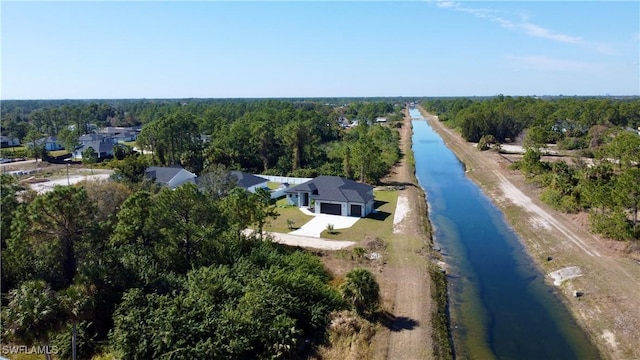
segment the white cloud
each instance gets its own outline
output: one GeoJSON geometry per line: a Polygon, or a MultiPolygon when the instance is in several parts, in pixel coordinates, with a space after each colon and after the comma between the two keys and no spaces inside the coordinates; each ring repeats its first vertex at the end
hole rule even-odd
{"type": "MultiPolygon", "coordinates": [[[[551,30],[529,22],[517,22],[498,15],[498,11],[492,9],[480,8],[473,8],[462,6],[458,3],[453,1],[438,1],[437,6],[443,8],[449,8],[457,11],[466,13],[500,24],[502,27],[510,29],[519,29],[529,36],[547,39],[558,42],[586,46],[597,52],[604,54],[612,55],[617,53],[611,44],[597,43],[585,41],[582,37],[565,34],[557,33],[551,30]]],[[[528,14],[524,19],[529,18],[528,14]]]]}
{"type": "Polygon", "coordinates": [[[458,5],[458,4],[452,1],[438,1],[437,4],[438,7],[445,8],[457,7],[458,5]]]}
{"type": "Polygon", "coordinates": [[[545,71],[563,71],[590,72],[598,70],[602,67],[597,64],[585,62],[553,58],[539,55],[520,56],[514,55],[507,55],[504,57],[519,67],[545,71]]]}
{"type": "Polygon", "coordinates": [[[553,33],[551,30],[529,23],[522,23],[517,25],[524,30],[526,34],[531,36],[544,38],[560,42],[578,44],[584,43],[584,41],[581,37],[569,36],[569,35],[553,33]]]}

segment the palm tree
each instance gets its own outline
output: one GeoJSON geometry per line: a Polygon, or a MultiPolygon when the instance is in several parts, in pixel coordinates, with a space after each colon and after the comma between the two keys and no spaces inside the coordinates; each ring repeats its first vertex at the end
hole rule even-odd
{"type": "Polygon", "coordinates": [[[28,345],[32,345],[35,343],[44,344],[45,350],[45,358],[48,360],[51,358],[48,347],[48,336],[49,332],[58,326],[61,318],[57,300],[55,294],[51,289],[48,284],[41,280],[31,280],[25,282],[18,288],[11,290],[8,295],[9,302],[8,306],[3,309],[3,327],[5,336],[15,341],[22,342],[28,345]]]}
{"type": "Polygon", "coordinates": [[[377,310],[380,303],[380,289],[372,273],[366,269],[358,268],[347,273],[345,277],[345,282],[339,287],[342,294],[342,298],[350,304],[360,316],[370,318],[377,310]]]}
{"type": "Polygon", "coordinates": [[[93,285],[88,287],[78,284],[72,284],[59,295],[62,310],[70,316],[72,323],[72,359],[76,360],[77,329],[77,324],[93,306],[93,297],[95,290],[93,285]]]}

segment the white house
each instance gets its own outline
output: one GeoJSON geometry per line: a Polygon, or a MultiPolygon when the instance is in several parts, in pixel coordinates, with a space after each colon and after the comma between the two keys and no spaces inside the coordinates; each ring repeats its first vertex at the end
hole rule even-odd
{"type": "MultiPolygon", "coordinates": [[[[57,137],[55,136],[51,136],[47,137],[41,138],[34,142],[38,145],[43,145],[46,151],[55,151],[65,149],[62,145],[57,142],[57,137]]],[[[33,142],[27,142],[24,144],[28,147],[33,147],[33,142]]]]}
{"type": "Polygon", "coordinates": [[[317,214],[329,214],[345,216],[365,217],[373,211],[374,203],[373,186],[372,186],[336,176],[320,176],[311,180],[285,190],[287,197],[287,203],[291,205],[310,208],[317,214]]]}
{"type": "Polygon", "coordinates": [[[92,141],[86,141],[78,148],[73,151],[73,157],[81,159],[82,157],[82,153],[90,147],[97,153],[99,159],[113,156],[113,147],[114,147],[113,143],[99,140],[92,141]]]}
{"type": "Polygon", "coordinates": [[[20,142],[18,138],[13,138],[6,136],[0,136],[0,147],[4,148],[5,147],[19,146],[20,144],[20,142]]]}

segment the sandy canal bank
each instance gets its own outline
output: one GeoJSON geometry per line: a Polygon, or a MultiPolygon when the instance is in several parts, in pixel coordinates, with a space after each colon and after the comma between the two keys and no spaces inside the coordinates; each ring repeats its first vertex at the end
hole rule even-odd
{"type": "Polygon", "coordinates": [[[534,261],[546,276],[547,283],[556,288],[574,316],[600,350],[604,358],[617,359],[640,359],[640,289],[640,263],[620,250],[622,244],[603,239],[590,233],[583,215],[564,214],[551,209],[538,200],[538,189],[528,183],[520,173],[508,168],[509,161],[494,152],[481,152],[453,131],[442,124],[433,116],[420,109],[422,114],[444,140],[446,144],[466,166],[468,176],[475,181],[502,211],[510,224],[517,233],[534,261]],[[556,271],[574,267],[579,269],[580,276],[562,277],[563,281],[558,281],[558,275],[556,271]]]}

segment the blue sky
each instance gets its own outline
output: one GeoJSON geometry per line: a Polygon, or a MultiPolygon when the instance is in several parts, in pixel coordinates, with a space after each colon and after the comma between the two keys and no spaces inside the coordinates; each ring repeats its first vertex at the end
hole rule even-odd
{"type": "Polygon", "coordinates": [[[293,2],[1,2],[1,99],[294,97],[406,96],[559,95],[640,95],[640,3],[636,1],[610,2],[541,1],[537,2],[425,1],[397,2],[293,2]]]}

